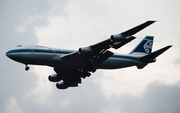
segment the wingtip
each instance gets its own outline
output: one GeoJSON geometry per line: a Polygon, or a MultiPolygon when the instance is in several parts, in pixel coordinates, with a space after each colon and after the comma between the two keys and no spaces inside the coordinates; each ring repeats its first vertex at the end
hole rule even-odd
{"type": "Polygon", "coordinates": [[[168,45],[169,48],[173,46],[174,45],[168,45]]]}
{"type": "Polygon", "coordinates": [[[174,45],[169,45],[164,48],[167,48],[168,49],[172,47],[174,45]]]}
{"type": "Polygon", "coordinates": [[[153,23],[157,21],[154,20],[148,20],[147,22],[153,23]]]}

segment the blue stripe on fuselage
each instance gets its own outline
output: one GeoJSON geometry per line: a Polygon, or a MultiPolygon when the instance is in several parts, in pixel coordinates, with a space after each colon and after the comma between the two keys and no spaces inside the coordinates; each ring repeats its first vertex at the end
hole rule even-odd
{"type": "Polygon", "coordinates": [[[11,53],[24,52],[32,52],[37,53],[35,52],[40,53],[54,53],[67,54],[73,52],[71,51],[63,51],[51,50],[37,49],[13,49],[15,50],[11,50],[6,53],[6,54],[11,53]]]}
{"type": "MultiPolygon", "coordinates": [[[[52,50],[38,49],[13,49],[15,50],[11,50],[6,53],[6,54],[13,53],[17,53],[21,52],[22,53],[26,52],[39,53],[50,53],[61,54],[65,54],[72,53],[71,49],[70,51],[64,51],[56,50],[52,50]]],[[[110,57],[112,58],[123,58],[130,59],[139,60],[139,58],[137,57],[127,55],[123,55],[115,54],[110,57]]]]}

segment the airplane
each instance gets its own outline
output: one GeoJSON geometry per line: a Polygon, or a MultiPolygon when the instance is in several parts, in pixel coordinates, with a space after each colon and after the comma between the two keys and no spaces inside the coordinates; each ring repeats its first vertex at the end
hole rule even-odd
{"type": "Polygon", "coordinates": [[[25,65],[25,70],[28,71],[29,69],[29,65],[43,65],[53,67],[56,74],[49,75],[48,79],[52,82],[57,82],[55,86],[59,89],[66,89],[70,87],[77,87],[81,83],[81,79],[88,77],[98,69],[117,69],[124,68],[132,66],[136,66],[139,70],[140,69],[144,68],[147,64],[151,63],[156,62],[156,58],[171,47],[172,45],[167,46],[152,53],[153,40],[154,36],[147,36],[128,54],[115,54],[108,49],[112,48],[117,49],[137,38],[133,36],[133,35],[150,25],[156,21],[146,21],[146,22],[124,32],[110,36],[110,38],[96,44],[86,47],[82,47],[77,50],[57,49],[43,46],[31,45],[18,45],[15,49],[9,50],[6,54],[6,56],[13,60],[25,65]]]}

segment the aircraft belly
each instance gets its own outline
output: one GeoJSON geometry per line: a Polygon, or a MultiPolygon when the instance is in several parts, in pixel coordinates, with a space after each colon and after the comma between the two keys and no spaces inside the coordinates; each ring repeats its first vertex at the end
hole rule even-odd
{"type": "Polygon", "coordinates": [[[53,54],[34,54],[30,55],[27,61],[30,63],[28,64],[41,65],[46,65],[52,67],[64,69],[70,69],[72,70],[83,69],[83,67],[87,64],[84,62],[74,61],[64,60],[60,59],[61,54],[55,54],[57,55],[53,54]],[[31,60],[32,59],[34,60],[31,60]]]}
{"type": "Polygon", "coordinates": [[[76,61],[72,60],[74,61],[68,60],[64,60],[59,58],[61,57],[58,55],[55,56],[51,59],[49,64],[48,65],[52,67],[63,69],[68,69],[73,70],[84,69],[84,68],[87,64],[88,63],[80,61],[76,61]]]}
{"type": "Polygon", "coordinates": [[[130,59],[122,58],[110,58],[108,59],[100,65],[99,69],[112,69],[123,68],[131,66],[135,66],[135,64],[134,60],[130,59]]]}
{"type": "Polygon", "coordinates": [[[88,63],[84,62],[74,61],[64,60],[60,59],[61,54],[47,54],[33,53],[33,54],[29,52],[28,53],[18,54],[17,55],[14,60],[15,60],[22,63],[26,64],[37,65],[44,65],[48,66],[53,67],[64,69],[70,69],[72,70],[83,69],[86,65],[88,63]]]}

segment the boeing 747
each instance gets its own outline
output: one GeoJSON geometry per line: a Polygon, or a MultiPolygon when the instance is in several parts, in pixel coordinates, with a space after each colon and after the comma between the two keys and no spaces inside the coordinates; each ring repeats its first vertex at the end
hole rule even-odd
{"type": "Polygon", "coordinates": [[[25,64],[25,71],[29,70],[29,65],[43,65],[53,67],[56,74],[49,75],[48,79],[52,82],[57,82],[56,87],[59,89],[65,89],[69,87],[77,87],[80,82],[81,84],[81,78],[85,78],[88,77],[98,69],[115,69],[124,68],[132,66],[136,66],[139,70],[140,69],[144,68],[147,64],[155,62],[157,57],[171,47],[171,45],[165,47],[154,52],[152,52],[153,40],[154,36],[147,36],[128,54],[116,54],[108,50],[111,48],[117,49],[128,43],[136,38],[133,35],[138,32],[155,22],[156,21],[148,21],[146,22],[126,31],[119,34],[111,35],[109,39],[103,41],[96,44],[85,47],[79,48],[79,50],[74,50],[58,49],[42,46],[38,46],[32,45],[33,46],[22,45],[18,45],[15,49],[9,50],[6,54],[9,58],[20,63],[25,64]]]}

